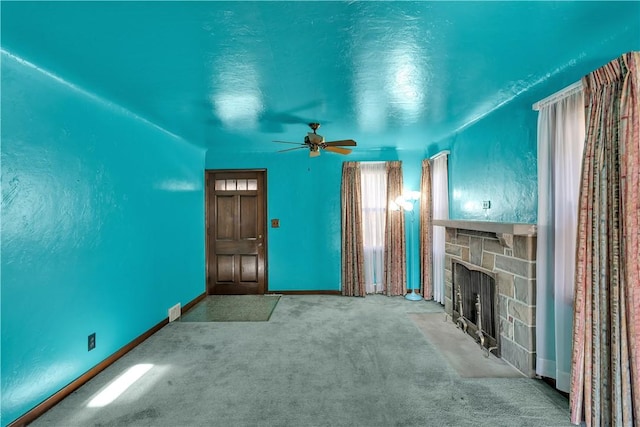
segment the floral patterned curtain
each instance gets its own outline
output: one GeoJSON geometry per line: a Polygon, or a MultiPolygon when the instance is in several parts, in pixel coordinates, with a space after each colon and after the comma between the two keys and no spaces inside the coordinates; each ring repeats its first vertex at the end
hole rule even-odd
{"type": "MultiPolygon", "coordinates": [[[[404,295],[406,292],[406,254],[405,231],[404,211],[400,210],[387,209],[385,227],[385,292],[387,296],[404,295]]],[[[402,166],[401,161],[392,161],[386,162],[387,178],[387,207],[389,207],[391,201],[393,201],[402,194],[403,189],[402,166]]]]}
{"type": "Polygon", "coordinates": [[[582,169],[582,178],[579,202],[576,261],[574,327],[570,402],[572,423],[578,424],[583,418],[587,426],[632,426],[640,422],[640,157],[640,52],[631,52],[624,55],[583,78],[586,109],[586,137],[582,169]]]}
{"type": "Polygon", "coordinates": [[[364,267],[364,249],[362,227],[362,208],[360,167],[358,162],[343,162],[341,191],[342,219],[342,295],[349,296],[365,296],[364,267]]]}
{"type": "Polygon", "coordinates": [[[431,168],[429,159],[423,159],[422,164],[420,210],[419,214],[420,218],[420,271],[421,285],[423,292],[423,297],[428,300],[433,299],[432,265],[433,261],[432,226],[432,208],[431,185],[431,168]]]}

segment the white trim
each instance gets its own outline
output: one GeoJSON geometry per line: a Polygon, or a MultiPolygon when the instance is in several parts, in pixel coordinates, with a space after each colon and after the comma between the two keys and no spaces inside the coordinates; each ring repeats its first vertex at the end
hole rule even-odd
{"type": "Polygon", "coordinates": [[[533,110],[538,111],[542,108],[547,106],[580,91],[582,91],[583,87],[582,81],[578,81],[545,98],[533,104],[532,107],[533,110]]]}
{"type": "Polygon", "coordinates": [[[429,158],[429,160],[434,160],[439,157],[442,156],[451,154],[449,150],[443,150],[434,155],[429,158]]]}

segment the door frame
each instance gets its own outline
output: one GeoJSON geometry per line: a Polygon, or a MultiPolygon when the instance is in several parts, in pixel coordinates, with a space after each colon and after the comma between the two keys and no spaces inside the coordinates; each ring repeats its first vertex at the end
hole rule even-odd
{"type": "Polygon", "coordinates": [[[205,169],[204,174],[205,186],[204,184],[205,194],[204,200],[205,204],[205,225],[204,223],[205,239],[205,294],[209,295],[209,248],[210,233],[209,226],[210,211],[209,208],[210,195],[209,188],[209,178],[217,173],[236,173],[257,172],[263,174],[263,204],[262,208],[264,213],[263,235],[264,259],[264,293],[269,293],[268,272],[268,238],[267,201],[268,197],[267,184],[267,168],[256,168],[254,169],[205,169]]]}

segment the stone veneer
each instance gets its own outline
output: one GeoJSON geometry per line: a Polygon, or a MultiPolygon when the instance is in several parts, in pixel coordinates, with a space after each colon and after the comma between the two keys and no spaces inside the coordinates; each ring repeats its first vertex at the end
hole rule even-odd
{"type": "Polygon", "coordinates": [[[535,376],[535,336],[536,260],[536,225],[520,224],[488,223],[462,221],[441,220],[434,221],[434,225],[446,225],[445,288],[445,311],[452,315],[452,260],[461,260],[479,267],[495,274],[498,299],[500,356],[530,378],[535,376]]]}

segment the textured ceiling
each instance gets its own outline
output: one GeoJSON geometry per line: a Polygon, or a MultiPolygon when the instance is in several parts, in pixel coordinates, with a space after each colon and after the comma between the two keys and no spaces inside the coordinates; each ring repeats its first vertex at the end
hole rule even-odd
{"type": "Polygon", "coordinates": [[[620,40],[640,39],[640,7],[638,2],[161,2],[6,2],[2,3],[2,49],[75,85],[120,105],[151,122],[195,144],[220,150],[274,151],[272,139],[300,139],[308,129],[302,123],[318,120],[325,125],[321,131],[328,139],[357,138],[361,147],[372,149],[392,145],[400,149],[414,149],[428,141],[436,141],[450,135],[516,98],[532,101],[575,80],[620,54],[620,40]]]}

